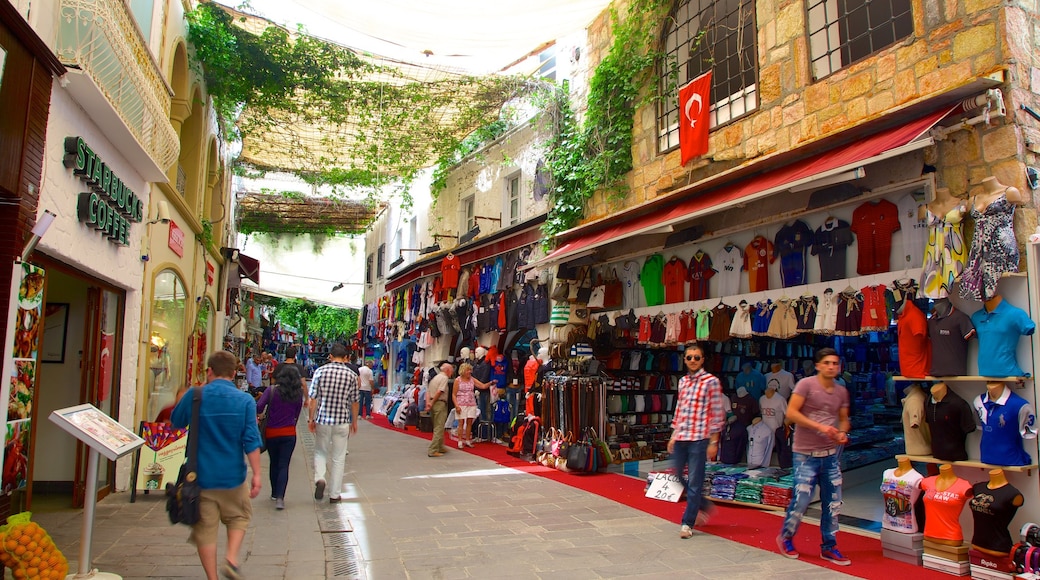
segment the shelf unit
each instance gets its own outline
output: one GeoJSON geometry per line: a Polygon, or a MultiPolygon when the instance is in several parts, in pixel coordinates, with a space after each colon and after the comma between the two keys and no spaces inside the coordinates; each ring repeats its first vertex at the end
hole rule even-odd
{"type": "Polygon", "coordinates": [[[1020,472],[1030,475],[1033,470],[1040,467],[1036,464],[1021,466],[1008,466],[994,465],[971,460],[955,461],[942,460],[931,456],[901,454],[894,456],[898,459],[906,459],[913,462],[917,462],[935,464],[950,464],[955,466],[959,466],[983,469],[985,470],[1000,469],[1010,472],[1020,472]]]}

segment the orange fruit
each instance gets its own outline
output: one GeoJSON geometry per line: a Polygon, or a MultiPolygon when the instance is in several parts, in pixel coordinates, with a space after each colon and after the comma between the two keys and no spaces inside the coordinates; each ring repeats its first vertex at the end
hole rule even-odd
{"type": "Polygon", "coordinates": [[[4,540],[4,548],[8,551],[13,551],[18,545],[18,541],[12,538],[4,540]]]}
{"type": "Polygon", "coordinates": [[[36,578],[39,576],[39,572],[38,568],[34,567],[30,567],[26,569],[26,574],[27,578],[36,578]]]}
{"type": "Polygon", "coordinates": [[[20,556],[26,553],[26,548],[24,545],[20,545],[15,549],[14,553],[16,556],[20,556]]]}
{"type": "Polygon", "coordinates": [[[28,545],[32,540],[30,536],[26,535],[19,535],[17,538],[18,543],[22,545],[28,545]]]}

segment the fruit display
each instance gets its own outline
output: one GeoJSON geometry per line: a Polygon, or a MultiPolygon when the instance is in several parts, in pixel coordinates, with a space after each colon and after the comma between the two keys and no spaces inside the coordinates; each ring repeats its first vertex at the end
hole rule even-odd
{"type": "Polygon", "coordinates": [[[68,573],[68,561],[54,544],[50,536],[36,523],[31,521],[31,512],[23,512],[9,517],[6,525],[0,527],[3,548],[0,552],[0,563],[11,570],[15,579],[64,579],[68,573]]]}

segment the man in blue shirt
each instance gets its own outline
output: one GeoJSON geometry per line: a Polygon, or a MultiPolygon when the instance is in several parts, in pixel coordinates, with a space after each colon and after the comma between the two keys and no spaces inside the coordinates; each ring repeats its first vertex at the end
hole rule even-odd
{"type": "Polygon", "coordinates": [[[247,359],[246,364],[246,379],[250,389],[259,389],[262,384],[262,353],[257,353],[252,357],[247,359]]]}
{"type": "MultiPolygon", "coordinates": [[[[200,520],[193,526],[190,541],[195,544],[208,580],[217,580],[217,533],[222,520],[227,528],[227,554],[221,570],[226,578],[242,578],[239,568],[239,551],[252,515],[250,499],[257,497],[261,488],[260,463],[260,435],[257,427],[255,402],[252,397],[236,388],[233,382],[236,370],[236,358],[228,352],[219,351],[211,354],[207,362],[207,384],[201,387],[201,399],[197,431],[189,436],[198,437],[197,475],[202,492],[200,499],[200,520]],[[252,474],[251,482],[246,483],[246,462],[247,458],[252,474]]],[[[171,414],[172,425],[177,428],[187,427],[191,421],[194,387],[183,396],[171,414]]]]}

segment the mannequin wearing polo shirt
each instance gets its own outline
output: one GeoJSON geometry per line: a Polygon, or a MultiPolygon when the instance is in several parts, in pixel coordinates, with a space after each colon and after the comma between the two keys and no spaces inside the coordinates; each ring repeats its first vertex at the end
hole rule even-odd
{"type": "Polygon", "coordinates": [[[967,343],[976,336],[976,331],[968,316],[955,308],[949,299],[941,299],[934,303],[932,316],[928,320],[928,334],[932,345],[931,376],[961,376],[967,374],[967,343]]]}
{"type": "Polygon", "coordinates": [[[898,349],[900,374],[913,378],[923,378],[927,376],[931,367],[932,348],[929,341],[928,322],[925,316],[915,305],[911,300],[905,300],[897,309],[898,320],[897,325],[898,349]]]}
{"type": "Polygon", "coordinates": [[[952,465],[944,464],[939,467],[939,475],[926,478],[921,481],[921,488],[924,492],[924,503],[926,515],[924,533],[924,539],[944,545],[959,546],[963,544],[963,533],[959,520],[965,504],[973,497],[972,486],[968,481],[959,478],[954,474],[952,465]]]}
{"type": "Polygon", "coordinates": [[[931,396],[925,401],[925,415],[932,437],[932,451],[935,458],[947,461],[960,461],[968,459],[965,444],[966,435],[976,430],[976,414],[965,400],[949,389],[945,383],[936,383],[931,388],[931,396]]]}
{"type": "Polygon", "coordinates": [[[997,465],[1028,465],[1032,463],[1031,456],[1024,450],[1023,439],[1035,439],[1037,435],[1034,425],[1035,417],[1033,409],[1025,399],[1014,393],[1002,381],[989,381],[987,385],[987,392],[975,398],[974,407],[982,426],[982,436],[980,444],[981,462],[997,465]]]}
{"type": "Polygon", "coordinates": [[[928,396],[919,385],[914,384],[904,389],[902,420],[904,435],[905,450],[907,454],[916,455],[932,455],[931,435],[928,424],[925,419],[925,402],[928,396]]]}
{"type": "Polygon", "coordinates": [[[1018,509],[1025,501],[1020,491],[1009,484],[1002,469],[990,470],[990,481],[976,483],[971,490],[974,496],[968,504],[972,512],[974,524],[973,528],[972,549],[994,556],[1008,556],[1013,546],[1013,541],[1008,528],[1018,509]]]}
{"type": "Polygon", "coordinates": [[[1026,374],[1017,363],[1016,353],[1020,337],[1033,334],[1036,326],[1027,313],[1005,301],[999,294],[985,301],[984,308],[972,313],[971,320],[978,334],[979,346],[978,366],[980,375],[989,377],[1022,376],[1026,374]]]}

